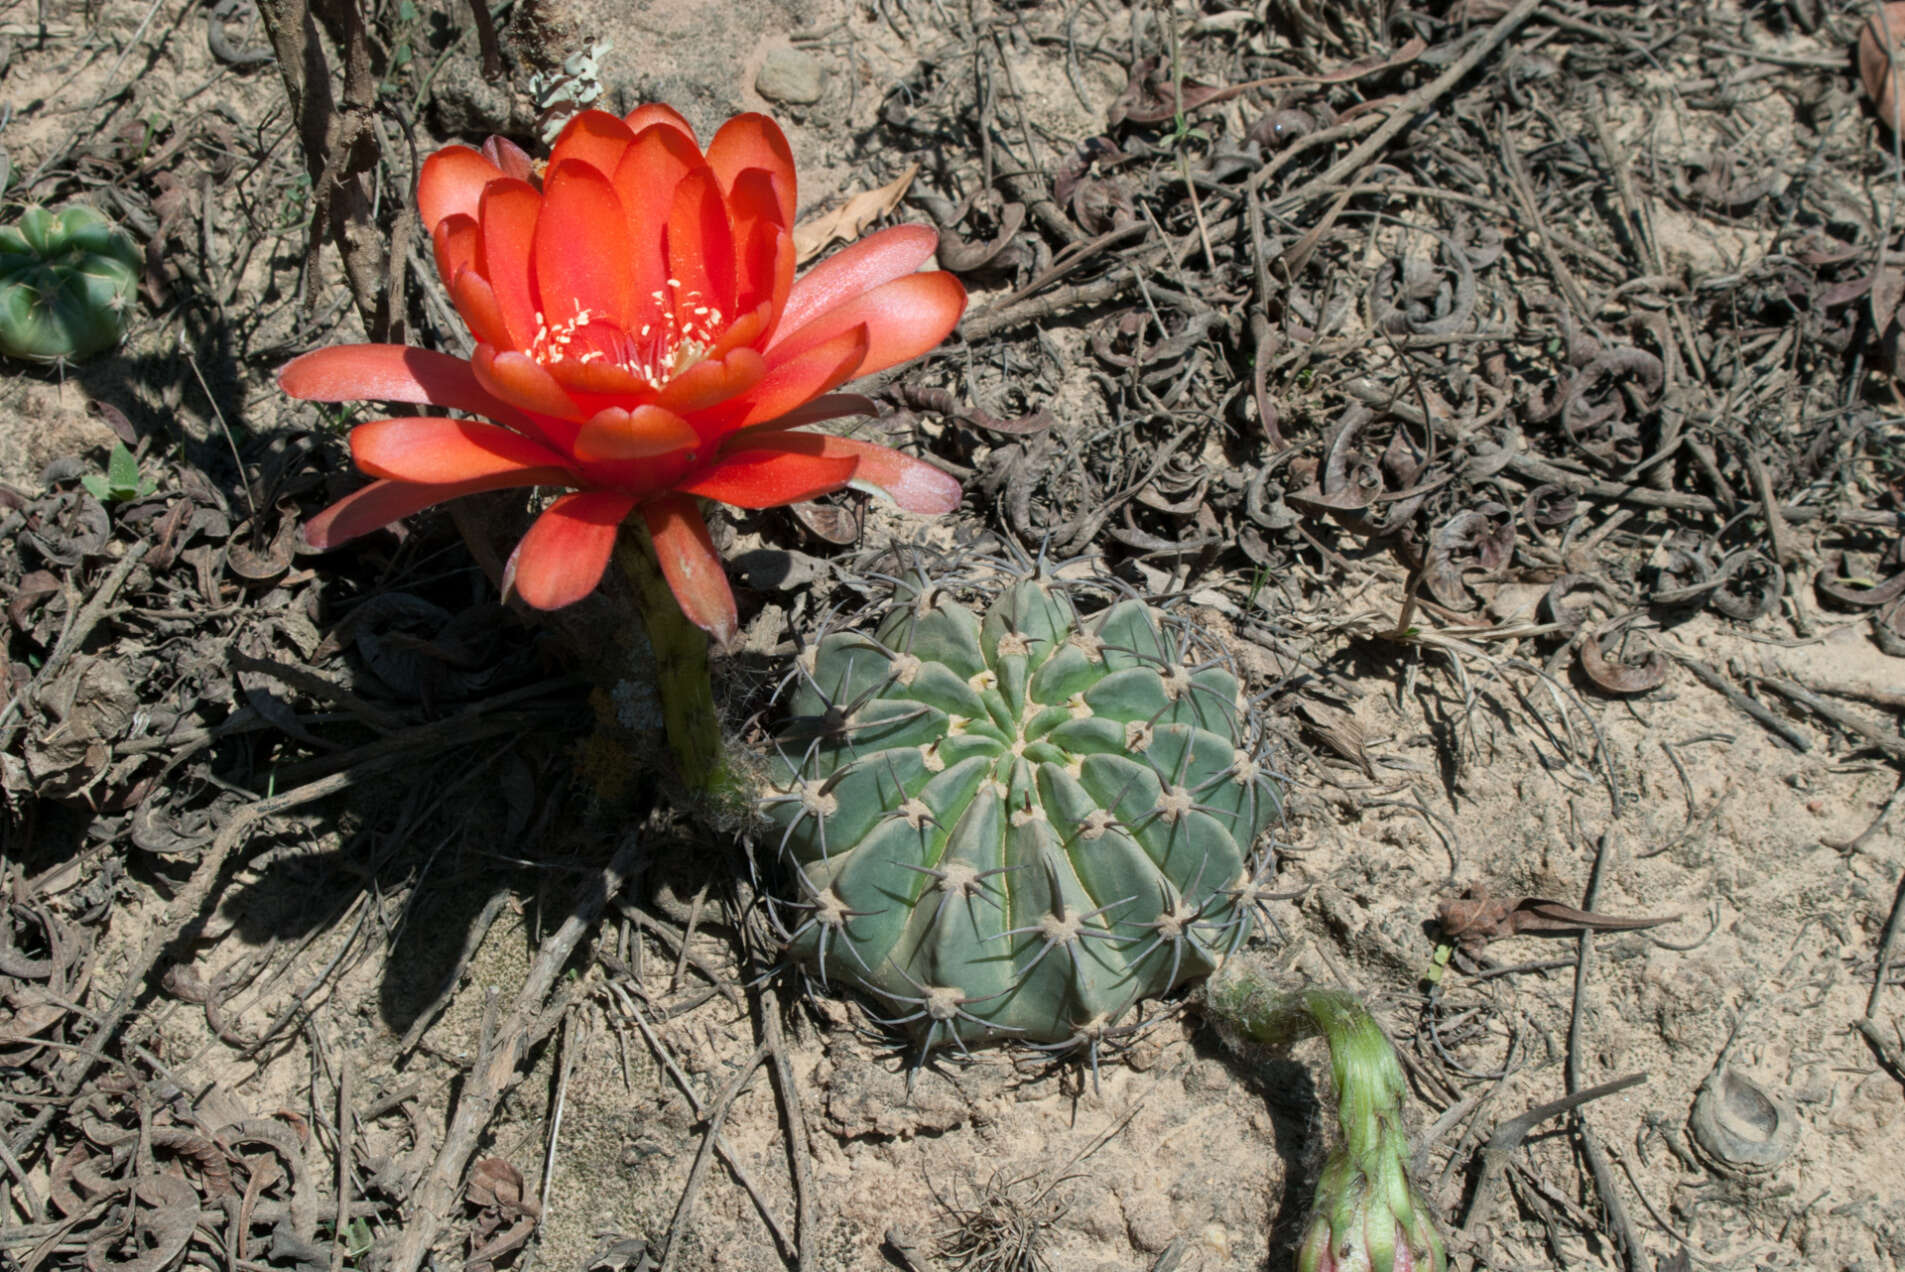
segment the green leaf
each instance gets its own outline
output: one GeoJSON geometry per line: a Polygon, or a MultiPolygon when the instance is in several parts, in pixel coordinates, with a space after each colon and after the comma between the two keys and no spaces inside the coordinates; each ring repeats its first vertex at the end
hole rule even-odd
{"type": "Polygon", "coordinates": [[[107,477],[115,492],[130,492],[138,489],[140,476],[137,460],[123,442],[116,442],[111,452],[108,464],[107,477]]]}
{"type": "Polygon", "coordinates": [[[106,478],[95,474],[89,474],[81,477],[81,485],[97,499],[104,503],[111,500],[111,488],[106,478]]]}

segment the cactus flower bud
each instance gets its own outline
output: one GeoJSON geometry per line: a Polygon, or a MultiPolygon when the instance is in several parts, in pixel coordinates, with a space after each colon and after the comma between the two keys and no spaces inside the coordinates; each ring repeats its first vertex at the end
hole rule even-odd
{"type": "Polygon", "coordinates": [[[129,237],[88,206],[74,205],[56,214],[39,207],[27,207],[16,226],[0,228],[0,353],[17,358],[44,361],[83,357],[108,349],[122,339],[131,315],[142,261],[141,253],[129,237]]]}
{"type": "Polygon", "coordinates": [[[1405,1178],[1399,1158],[1379,1162],[1375,1177],[1359,1169],[1346,1147],[1334,1151],[1319,1178],[1316,1206],[1297,1259],[1298,1272],[1443,1272],[1445,1257],[1440,1237],[1427,1216],[1426,1207],[1405,1178]]]}
{"type": "Polygon", "coordinates": [[[1297,1258],[1297,1272],[1445,1272],[1447,1255],[1426,1203],[1407,1178],[1408,1138],[1401,1119],[1407,1084],[1393,1047],[1361,1002],[1347,993],[1313,989],[1286,992],[1232,966],[1207,988],[1206,1005],[1211,1014],[1252,1042],[1284,1046],[1312,1033],[1321,1033],[1329,1045],[1343,1142],[1333,1151],[1319,1177],[1312,1216],[1297,1258]]]}

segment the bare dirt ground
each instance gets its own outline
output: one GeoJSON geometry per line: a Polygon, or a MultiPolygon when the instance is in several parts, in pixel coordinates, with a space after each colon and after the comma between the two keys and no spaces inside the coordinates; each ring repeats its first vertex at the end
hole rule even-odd
{"type": "Polygon", "coordinates": [[[1905,1266],[1905,884],[1905,396],[1898,384],[1905,164],[1860,89],[1851,52],[1868,3],[1085,3],[526,1],[499,9],[493,65],[467,6],[403,0],[363,7],[363,76],[346,83],[344,3],[309,29],[367,143],[346,168],[393,270],[308,245],[326,179],[251,5],[56,1],[0,9],[0,131],[6,206],[87,200],[131,230],[147,254],[140,318],[119,351],[65,369],[9,364],[0,377],[0,581],[8,638],[0,740],[0,1267],[519,1269],[1286,1269],[1330,1127],[1323,1051],[1239,1053],[1194,1013],[1153,1006],[1149,1030],[1097,1068],[1002,1047],[926,1063],[845,999],[802,996],[750,910],[749,830],[676,814],[597,727],[627,702],[589,683],[591,643],[621,621],[607,604],[552,625],[505,607],[447,515],[321,558],[296,552],[299,521],[352,485],[340,412],[285,400],[271,372],[296,352],[371,335],[466,349],[406,208],[420,154],[501,131],[527,144],[578,102],[672,101],[705,133],[736,110],[772,110],[793,141],[809,221],[914,172],[892,219],[932,222],[974,301],[951,343],[878,384],[880,434],[959,473],[967,501],[935,526],[839,496],[818,509],[735,515],[716,528],[743,594],[744,648],[717,666],[739,738],[759,742],[779,668],[882,551],[1017,545],[1083,558],[1219,633],[1275,721],[1290,785],[1272,933],[1241,958],[1367,995],[1408,1062],[1419,1179],[1461,1268],[1881,1269],[1905,1266]],[[80,487],[123,439],[158,493],[105,507],[80,487]]]}

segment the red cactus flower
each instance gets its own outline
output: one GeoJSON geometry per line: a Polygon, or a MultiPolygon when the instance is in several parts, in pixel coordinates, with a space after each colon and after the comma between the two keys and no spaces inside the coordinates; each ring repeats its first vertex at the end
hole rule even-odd
{"type": "Polygon", "coordinates": [[[689,619],[724,641],[735,631],[735,605],[697,502],[699,498],[755,509],[804,500],[857,483],[885,492],[906,510],[937,513],[957,506],[959,485],[940,469],[883,447],[800,430],[806,424],[868,410],[865,399],[832,392],[847,381],[911,359],[941,343],[963,314],[965,289],[947,272],[917,272],[937,246],[932,230],[906,225],[874,233],[794,279],[795,175],[789,145],[772,119],[753,113],[729,119],[702,150],[685,120],[667,106],[643,105],[624,119],[596,110],[577,115],[557,138],[540,182],[529,156],[507,141],[443,148],[424,162],[417,197],[445,285],[478,344],[470,360],[399,345],[339,346],[300,356],[280,372],[281,388],[299,399],[420,402],[485,418],[384,418],[351,432],[354,462],[377,480],[323,512],[304,531],[312,546],[326,549],[451,497],[504,487],[569,486],[534,523],[512,557],[509,585],[530,605],[549,610],[583,599],[600,581],[622,520],[640,512],[665,576],[689,619]]]}

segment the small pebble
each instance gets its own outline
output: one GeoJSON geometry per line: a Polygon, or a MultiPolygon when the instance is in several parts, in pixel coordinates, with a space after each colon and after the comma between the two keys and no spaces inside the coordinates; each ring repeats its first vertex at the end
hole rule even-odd
{"type": "Polygon", "coordinates": [[[800,50],[787,47],[776,47],[768,51],[755,83],[756,90],[762,97],[775,102],[798,105],[811,104],[820,100],[825,86],[825,69],[817,58],[800,50]]]}

